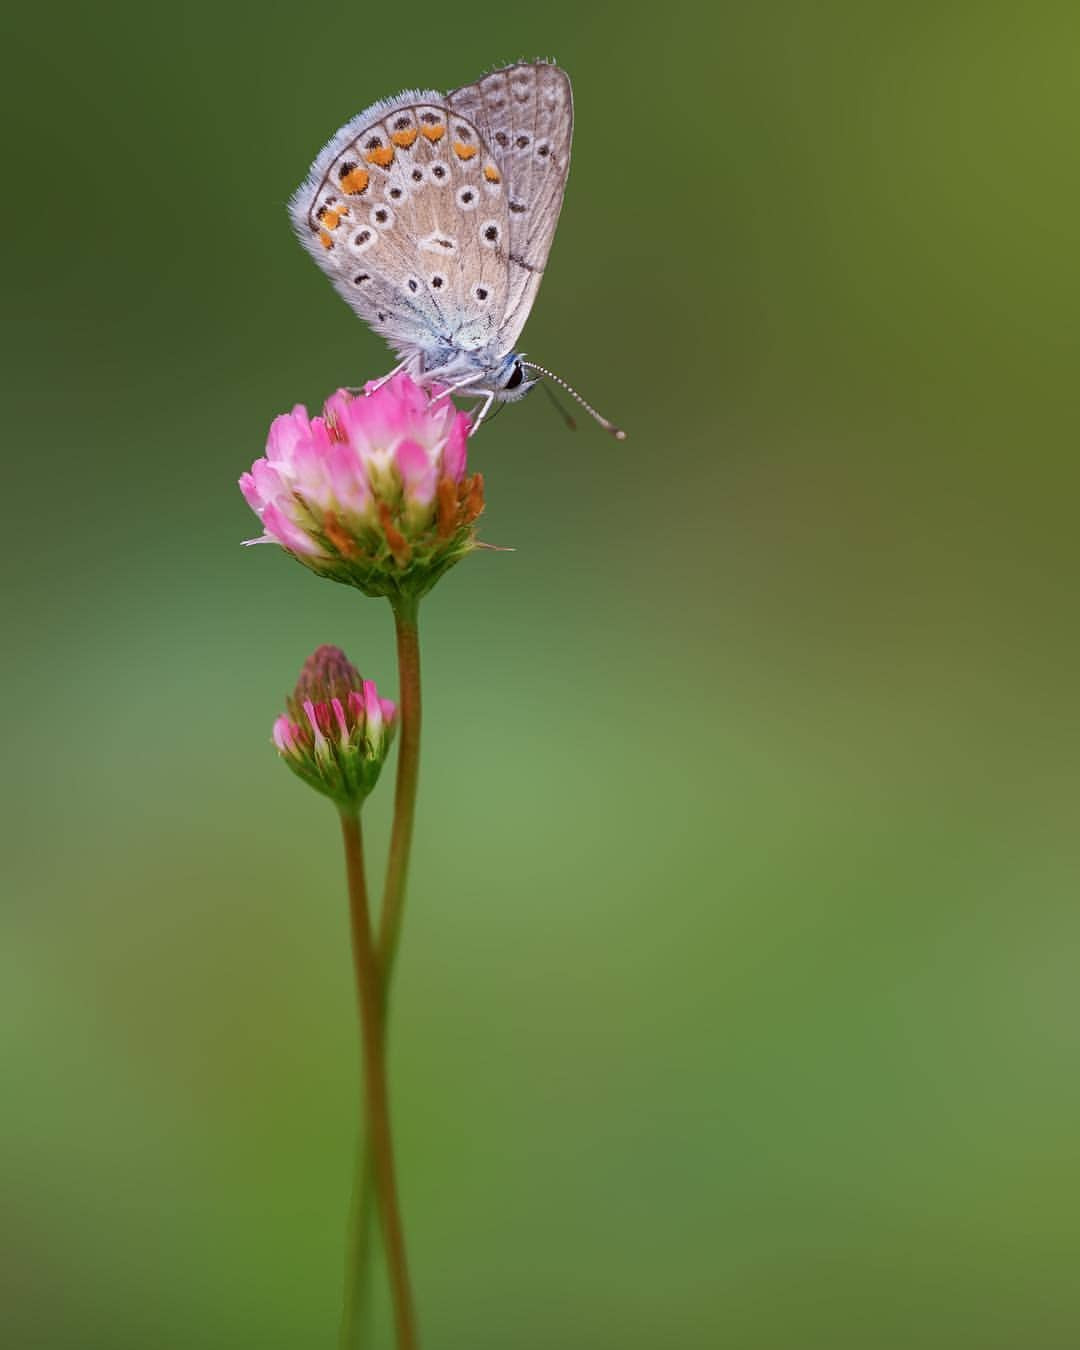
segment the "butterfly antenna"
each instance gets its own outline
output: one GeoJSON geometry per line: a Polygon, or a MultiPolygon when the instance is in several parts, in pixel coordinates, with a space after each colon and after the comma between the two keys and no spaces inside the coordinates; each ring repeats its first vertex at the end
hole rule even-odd
{"type": "Polygon", "coordinates": [[[562,418],[569,430],[576,431],[577,427],[576,421],[554,394],[547,383],[542,383],[541,387],[553,406],[562,418]]]}
{"type": "Polygon", "coordinates": [[[573,387],[560,377],[549,370],[532,362],[522,362],[522,365],[554,381],[568,393],[576,401],[606,430],[618,440],[626,440],[626,432],[604,417],[583,398],[573,387]]]}

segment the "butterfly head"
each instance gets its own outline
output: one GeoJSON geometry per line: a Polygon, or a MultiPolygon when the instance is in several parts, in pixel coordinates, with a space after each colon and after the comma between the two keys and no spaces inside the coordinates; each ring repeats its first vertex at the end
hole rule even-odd
{"type": "Polygon", "coordinates": [[[517,353],[511,353],[506,356],[492,376],[492,390],[497,400],[509,402],[520,400],[539,382],[539,376],[529,375],[524,359],[517,353]]]}

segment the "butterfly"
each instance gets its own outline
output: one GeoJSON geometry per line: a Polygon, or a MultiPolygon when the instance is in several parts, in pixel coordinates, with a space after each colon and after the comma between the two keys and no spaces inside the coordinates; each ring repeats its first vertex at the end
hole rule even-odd
{"type": "Polygon", "coordinates": [[[557,375],[527,360],[515,348],[542,279],[562,204],[569,168],[573,118],[572,90],[567,74],[555,64],[536,62],[508,66],[445,95],[429,90],[409,90],[373,105],[342,127],[323,148],[288,207],[297,236],[354,311],[390,343],[404,369],[421,384],[439,383],[447,394],[462,390],[484,397],[472,430],[480,425],[494,401],[516,401],[545,376],[558,382],[614,435],[624,436],[557,375]]]}

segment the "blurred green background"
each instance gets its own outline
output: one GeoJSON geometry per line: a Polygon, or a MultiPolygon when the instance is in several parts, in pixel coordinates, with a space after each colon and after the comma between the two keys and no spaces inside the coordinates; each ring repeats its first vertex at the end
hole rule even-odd
{"type": "MultiPolygon", "coordinates": [[[[525,344],[631,432],[622,446],[588,424],[569,435],[540,396],[507,411],[474,444],[489,487],[484,536],[518,551],[471,557],[438,588],[423,612],[427,712],[417,849],[394,1008],[393,1086],[406,1208],[426,1350],[1066,1348],[1080,1341],[1077,835],[1076,450],[1078,54],[1076,6],[964,3],[482,7],[226,6],[24,7],[6,38],[4,317],[6,765],[2,982],[5,1346],[123,1350],[287,1350],[334,1345],[358,1068],[341,867],[333,812],[274,762],[268,729],[310,648],[334,641],[382,683],[393,684],[390,612],[265,550],[241,550],[254,522],[235,487],[278,411],[389,369],[389,353],[344,306],[291,237],[283,204],[324,139],[362,106],[411,84],[447,89],[520,56],[555,55],[574,79],[577,141],[562,223],[525,344]]],[[[390,791],[372,801],[372,854],[380,871],[390,791]]]]}

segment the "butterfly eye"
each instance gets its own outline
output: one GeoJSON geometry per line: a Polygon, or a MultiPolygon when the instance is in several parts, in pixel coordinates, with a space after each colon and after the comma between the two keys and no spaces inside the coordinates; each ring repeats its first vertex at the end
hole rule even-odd
{"type": "Polygon", "coordinates": [[[520,386],[524,378],[524,372],[520,362],[515,362],[511,373],[505,385],[505,389],[514,389],[520,386]]]}

